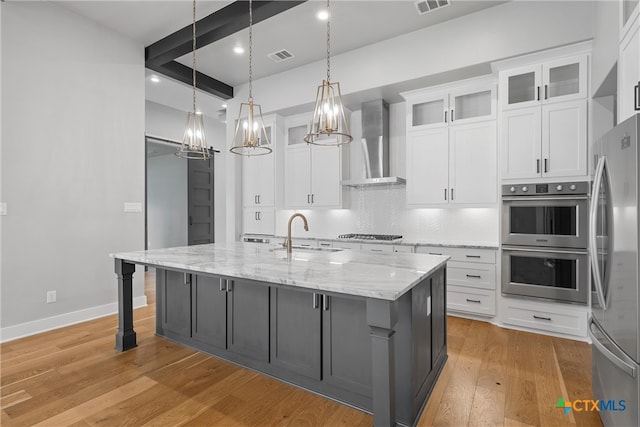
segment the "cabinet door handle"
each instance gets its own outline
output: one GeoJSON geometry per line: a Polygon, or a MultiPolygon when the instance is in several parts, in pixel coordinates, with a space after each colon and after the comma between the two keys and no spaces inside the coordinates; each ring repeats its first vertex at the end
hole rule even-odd
{"type": "Polygon", "coordinates": [[[259,195],[257,195],[257,203],[260,204],[261,204],[261,196],[259,195]]]}
{"type": "Polygon", "coordinates": [[[477,303],[481,303],[481,300],[470,299],[468,298],[465,300],[468,302],[477,303]]]}
{"type": "Polygon", "coordinates": [[[636,111],[640,111],[640,80],[638,84],[634,88],[634,108],[636,111]]]}
{"type": "Polygon", "coordinates": [[[445,110],[444,113],[444,122],[447,123],[447,110],[445,110]]]}
{"type": "Polygon", "coordinates": [[[468,278],[472,278],[481,279],[481,275],[474,275],[466,274],[467,279],[468,278]]]}
{"type": "Polygon", "coordinates": [[[454,200],[454,190],[452,187],[450,191],[451,195],[451,200],[454,200]]]}
{"type": "Polygon", "coordinates": [[[465,255],[467,259],[468,258],[476,258],[478,259],[482,257],[479,255],[467,255],[469,254],[465,255]]]}
{"type": "Polygon", "coordinates": [[[445,187],[444,192],[444,199],[446,202],[447,198],[447,190],[445,187]]]}
{"type": "Polygon", "coordinates": [[[261,212],[259,210],[257,213],[258,219],[260,222],[261,218],[261,214],[260,216],[261,212]]]}
{"type": "Polygon", "coordinates": [[[254,195],[254,204],[258,204],[258,196],[256,195],[254,195]]]}
{"type": "Polygon", "coordinates": [[[537,86],[537,100],[540,101],[540,86],[537,86]]]}
{"type": "Polygon", "coordinates": [[[548,99],[548,86],[549,85],[545,84],[544,89],[544,98],[545,100],[548,99]]]}
{"type": "Polygon", "coordinates": [[[190,274],[186,273],[184,273],[184,283],[185,285],[189,285],[191,281],[190,278],[190,274]]]}
{"type": "Polygon", "coordinates": [[[320,296],[317,293],[313,293],[312,296],[313,301],[312,302],[312,308],[315,309],[319,308],[318,296],[320,296]]]}
{"type": "Polygon", "coordinates": [[[329,309],[329,296],[325,294],[323,294],[322,297],[323,309],[324,311],[328,311],[329,309]]]}
{"type": "Polygon", "coordinates": [[[540,173],[540,159],[536,159],[536,173],[540,173]]]}
{"type": "Polygon", "coordinates": [[[451,109],[451,113],[450,120],[452,123],[454,120],[454,109],[451,109]]]}
{"type": "Polygon", "coordinates": [[[224,279],[218,279],[220,280],[219,289],[221,291],[225,291],[226,286],[226,280],[224,279]]]}
{"type": "Polygon", "coordinates": [[[314,199],[314,195],[312,192],[311,197],[311,202],[312,204],[315,203],[314,199]]]}
{"type": "Polygon", "coordinates": [[[226,284],[225,289],[226,292],[232,292],[233,281],[231,280],[226,280],[226,284]]]}
{"type": "Polygon", "coordinates": [[[544,161],[544,172],[547,173],[548,171],[548,163],[549,163],[547,158],[545,158],[544,161]]]}
{"type": "Polygon", "coordinates": [[[549,317],[545,317],[541,316],[533,315],[533,318],[539,320],[551,321],[552,319],[549,317]]]}
{"type": "Polygon", "coordinates": [[[309,204],[311,203],[310,199],[311,201],[310,197],[310,194],[307,194],[307,203],[309,204]]]}

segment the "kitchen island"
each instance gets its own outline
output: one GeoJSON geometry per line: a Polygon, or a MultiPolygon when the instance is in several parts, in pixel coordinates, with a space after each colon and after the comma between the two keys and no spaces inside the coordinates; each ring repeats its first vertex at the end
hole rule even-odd
{"type": "Polygon", "coordinates": [[[124,351],[136,346],[136,335],[133,327],[132,278],[136,263],[156,268],[157,299],[156,334],[285,381],[371,413],[376,426],[415,425],[446,360],[445,278],[447,257],[422,254],[374,254],[345,250],[294,249],[290,255],[282,247],[234,243],[204,245],[114,254],[119,296],[119,326],[116,336],[116,350],[124,351]]]}

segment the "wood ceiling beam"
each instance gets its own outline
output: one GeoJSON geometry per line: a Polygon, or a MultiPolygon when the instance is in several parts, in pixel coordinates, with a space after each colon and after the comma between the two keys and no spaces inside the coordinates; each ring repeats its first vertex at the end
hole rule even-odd
{"type": "MultiPolygon", "coordinates": [[[[188,25],[183,28],[150,45],[145,48],[145,63],[146,67],[180,81],[192,85],[192,69],[174,61],[176,59],[192,51],[192,25],[188,25]]],[[[201,48],[224,38],[248,27],[249,21],[248,1],[236,1],[196,22],[196,45],[197,49],[201,48]]],[[[253,24],[260,22],[307,1],[287,1],[253,1],[253,24]]],[[[226,84],[214,78],[198,72],[197,79],[197,87],[204,91],[211,93],[224,99],[229,99],[233,97],[233,88],[226,84]]]]}

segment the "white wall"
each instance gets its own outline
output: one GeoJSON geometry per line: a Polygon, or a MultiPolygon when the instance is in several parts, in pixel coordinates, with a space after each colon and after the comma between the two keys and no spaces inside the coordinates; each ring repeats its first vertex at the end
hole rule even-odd
{"type": "MultiPolygon", "coordinates": [[[[214,154],[214,230],[216,242],[224,242],[226,235],[226,176],[228,151],[226,147],[226,125],[215,118],[204,116],[203,120],[205,129],[207,144],[221,152],[214,154]]],[[[186,112],[182,111],[149,101],[145,101],[145,128],[147,135],[160,137],[175,141],[182,141],[183,134],[186,123],[186,112]]],[[[175,158],[174,160],[179,161],[186,163],[184,159],[175,158]]]]}
{"type": "MultiPolygon", "coordinates": [[[[144,213],[123,213],[123,202],[144,202],[144,47],[50,2],[2,2],[2,9],[2,190],[2,200],[7,202],[9,215],[2,217],[2,340],[116,311],[117,291],[114,263],[109,253],[144,249],[144,213]],[[45,304],[46,291],[57,290],[57,303],[45,304]]],[[[134,288],[135,301],[144,302],[142,277],[138,272],[134,288]]]]}
{"type": "Polygon", "coordinates": [[[609,72],[616,64],[618,57],[619,36],[618,33],[620,6],[619,2],[615,1],[605,1],[602,0],[594,2],[594,30],[591,69],[591,92],[595,94],[609,72]]]}
{"type": "MultiPolygon", "coordinates": [[[[188,174],[187,162],[171,153],[159,155],[147,157],[147,249],[154,249],[179,246],[186,246],[188,242],[188,205],[187,188],[188,182],[187,178],[188,174]]],[[[161,143],[147,142],[147,144],[163,144],[161,143]]],[[[175,151],[174,146],[170,147],[175,151]]]]}

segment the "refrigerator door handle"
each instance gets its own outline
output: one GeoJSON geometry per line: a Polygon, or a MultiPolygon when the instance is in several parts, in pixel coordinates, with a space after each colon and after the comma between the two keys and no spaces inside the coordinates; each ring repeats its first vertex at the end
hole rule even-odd
{"type": "Polygon", "coordinates": [[[593,344],[600,352],[602,354],[614,364],[632,378],[636,378],[637,374],[637,370],[634,366],[629,364],[622,360],[610,350],[599,341],[594,335],[592,331],[592,327],[597,327],[591,319],[588,330],[588,334],[593,344]]]}
{"type": "Polygon", "coordinates": [[[599,196],[600,196],[600,189],[605,166],[605,157],[600,157],[596,169],[591,200],[589,219],[589,249],[591,269],[593,273],[593,277],[595,284],[596,293],[600,304],[603,309],[606,310],[606,303],[602,286],[602,280],[598,263],[597,242],[596,235],[597,231],[596,224],[596,220],[599,196]]]}

